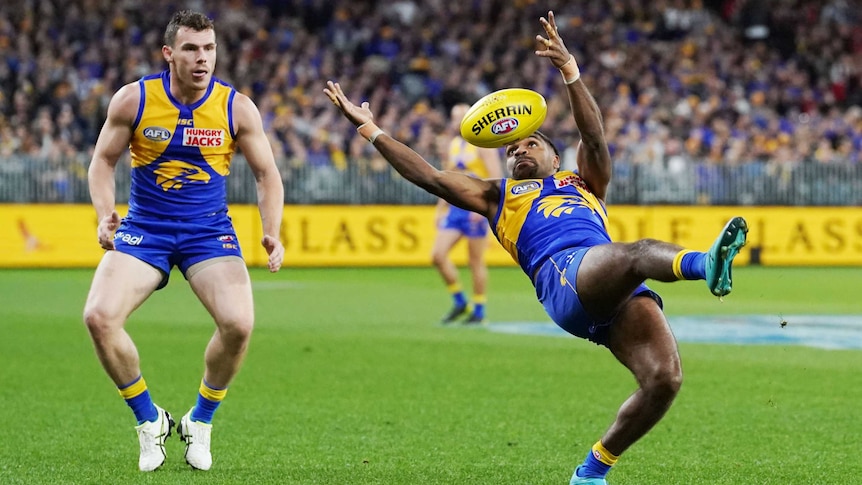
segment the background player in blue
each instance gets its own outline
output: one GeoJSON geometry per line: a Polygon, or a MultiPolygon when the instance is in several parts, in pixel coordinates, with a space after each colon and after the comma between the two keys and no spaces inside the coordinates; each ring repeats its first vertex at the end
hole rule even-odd
{"type": "MultiPolygon", "coordinates": [[[[524,270],[535,286],[537,296],[553,320],[564,330],[604,346],[633,374],[639,388],[620,406],[615,420],[573,473],[570,483],[600,485],[620,455],[653,427],[664,416],[681,387],[682,375],[678,346],[662,311],[661,298],[643,284],[646,279],[665,281],[704,279],[713,295],[723,296],[731,292],[731,263],[746,239],[747,227],[743,218],[731,218],[707,253],[692,251],[650,238],[630,243],[612,243],[607,233],[605,201],[613,169],[603,130],[601,112],[581,79],[578,67],[559,36],[552,11],[540,20],[548,37],[537,35],[538,56],[547,58],[561,73],[581,137],[577,156],[578,172],[559,172],[560,156],[550,139],[539,131],[506,147],[506,161],[513,178],[493,181],[437,170],[414,151],[375,126],[368,102],[356,107],[344,94],[339,84],[329,81],[324,93],[404,178],[453,204],[486,216],[498,240],[524,270]]],[[[572,395],[573,412],[590,400],[577,401],[572,395]]]]}
{"type": "MultiPolygon", "coordinates": [[[[489,228],[487,220],[479,214],[451,205],[442,198],[438,200],[436,216],[437,233],[432,248],[432,261],[445,283],[453,301],[453,306],[443,318],[443,323],[449,323],[466,316],[465,323],[476,324],[483,323],[486,317],[485,308],[487,293],[488,272],[485,256],[488,245],[487,233],[489,228]],[[467,240],[468,262],[472,278],[473,301],[468,301],[461,284],[457,268],[450,256],[452,249],[462,237],[467,240]]],[[[471,176],[486,179],[499,179],[502,175],[502,165],[498,149],[479,148],[469,144],[460,135],[460,122],[469,108],[469,104],[457,103],[450,109],[450,129],[455,135],[447,139],[442,151],[444,158],[443,169],[461,172],[471,176]]]]}
{"type": "Polygon", "coordinates": [[[240,148],[256,178],[260,212],[264,236],[261,243],[269,255],[268,266],[271,272],[279,271],[285,251],[279,238],[284,196],[283,185],[256,105],[248,98],[212,76],[216,61],[216,40],[213,22],[203,14],[185,11],[175,13],[167,27],[162,52],[170,70],[121,87],[113,97],[89,167],[89,190],[98,218],[98,242],[106,251],[96,270],[84,310],[84,319],[103,367],[135,414],[140,447],[139,469],[153,471],[165,461],[164,443],[174,423],[169,413],[154,404],[142,374],[138,352],[124,326],[128,316],[156,290],[165,285],[172,267],[177,265],[217,326],[204,354],[205,369],[198,390],[196,405],[180,419],[177,430],[186,445],[185,459],[193,468],[205,470],[211,467],[210,438],[212,418],[244,358],[254,322],[251,282],[227,209],[225,181],[234,151],[240,148]],[[129,213],[121,220],[115,208],[115,166],[127,148],[131,155],[132,173],[129,213]]]}

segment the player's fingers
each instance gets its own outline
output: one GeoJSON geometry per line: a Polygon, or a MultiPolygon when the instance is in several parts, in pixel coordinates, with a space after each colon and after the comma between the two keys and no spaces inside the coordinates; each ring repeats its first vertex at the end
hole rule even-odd
{"type": "Polygon", "coordinates": [[[549,11],[548,14],[548,23],[551,28],[553,32],[557,32],[557,28],[553,11],[549,11]]]}
{"type": "Polygon", "coordinates": [[[339,106],[339,103],[335,96],[333,92],[328,89],[324,88],[324,92],[330,100],[331,102],[337,106],[339,106]]]}
{"type": "Polygon", "coordinates": [[[282,264],[284,252],[283,247],[279,245],[273,252],[270,256],[268,263],[268,265],[270,272],[277,272],[280,268],[282,264]]]}
{"type": "Polygon", "coordinates": [[[543,47],[535,52],[535,54],[544,57],[549,57],[551,50],[551,45],[548,39],[546,39],[540,35],[537,35],[536,38],[537,43],[543,47]]]}
{"type": "Polygon", "coordinates": [[[551,28],[548,22],[544,17],[540,17],[540,22],[542,26],[546,33],[550,35],[551,29],[551,28]]]}

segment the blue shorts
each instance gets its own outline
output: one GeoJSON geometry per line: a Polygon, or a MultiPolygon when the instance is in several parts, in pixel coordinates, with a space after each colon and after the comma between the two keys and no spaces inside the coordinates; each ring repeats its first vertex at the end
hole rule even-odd
{"type": "Polygon", "coordinates": [[[128,216],[123,219],[114,236],[114,244],[117,251],[134,256],[158,269],[164,275],[158,289],[163,288],[167,283],[172,266],[177,266],[185,276],[187,271],[192,265],[209,259],[228,256],[242,257],[241,249],[231,220],[227,213],[218,213],[213,215],[189,220],[177,220],[138,216],[128,216]]]}
{"type": "MultiPolygon", "coordinates": [[[[582,247],[563,250],[553,255],[535,274],[534,280],[537,296],[547,313],[556,324],[569,333],[604,346],[608,345],[609,330],[614,318],[599,320],[589,315],[582,305],[577,292],[576,284],[578,269],[589,247],[582,247]]],[[[651,297],[662,307],[662,299],[643,283],[633,292],[632,297],[644,295],[651,297]]]]}
{"type": "Polygon", "coordinates": [[[471,212],[451,205],[448,213],[439,226],[439,229],[447,229],[456,230],[468,238],[483,238],[487,236],[489,225],[486,219],[473,216],[471,212]]]}

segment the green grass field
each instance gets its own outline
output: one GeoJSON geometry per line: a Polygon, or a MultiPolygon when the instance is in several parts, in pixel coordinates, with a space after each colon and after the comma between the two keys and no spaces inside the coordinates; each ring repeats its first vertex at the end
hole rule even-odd
{"type": "MultiPolygon", "coordinates": [[[[603,349],[572,337],[503,334],[481,329],[441,327],[436,321],[450,304],[438,276],[429,268],[408,269],[287,269],[275,275],[253,270],[258,317],[248,359],[216,416],[213,438],[214,468],[209,472],[192,472],[182,459],[183,445],[174,435],[168,442],[168,462],[155,474],[138,473],[134,419],[98,363],[80,316],[93,270],[0,270],[0,437],[0,484],[185,484],[565,484],[588,449],[610,424],[618,406],[635,389],[631,376],[603,349]]],[[[783,345],[724,345],[680,343],[686,383],[664,421],[623,456],[608,478],[612,485],[691,484],[853,484],[862,481],[862,460],[858,458],[862,393],[862,353],[783,345]]],[[[663,295],[669,315],[716,314],[764,314],[776,316],[799,314],[861,314],[862,268],[738,268],[734,293],[721,302],[710,296],[702,282],[651,285],[663,295]]],[[[202,353],[214,327],[178,272],[166,289],[158,292],[133,315],[127,326],[141,353],[143,371],[156,402],[179,418],[193,404],[202,372],[202,353]]],[[[489,312],[492,321],[548,321],[525,277],[516,268],[494,268],[491,273],[489,312]]]]}

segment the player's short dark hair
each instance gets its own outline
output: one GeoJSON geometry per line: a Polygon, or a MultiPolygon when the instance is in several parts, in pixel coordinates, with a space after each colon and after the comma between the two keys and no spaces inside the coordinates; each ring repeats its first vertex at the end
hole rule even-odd
{"type": "Polygon", "coordinates": [[[551,138],[542,132],[536,129],[532,136],[535,136],[545,141],[553,150],[556,156],[562,158],[557,148],[551,138]]]}
{"type": "Polygon", "coordinates": [[[182,26],[198,32],[214,29],[214,24],[212,19],[202,13],[189,10],[182,10],[175,13],[168,24],[164,36],[164,43],[169,46],[173,46],[176,39],[177,32],[182,26]]]}

